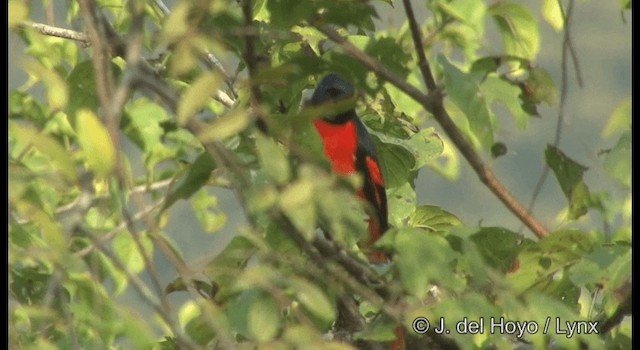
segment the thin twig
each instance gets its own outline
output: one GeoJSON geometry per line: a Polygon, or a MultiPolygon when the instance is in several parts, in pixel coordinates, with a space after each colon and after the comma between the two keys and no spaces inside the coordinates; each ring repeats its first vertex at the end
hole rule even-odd
{"type": "Polygon", "coordinates": [[[75,31],[68,29],[56,27],[40,23],[30,22],[27,21],[22,23],[22,28],[27,27],[32,28],[44,35],[51,36],[77,41],[81,43],[85,47],[90,46],[90,42],[88,36],[84,33],[75,31]]]}
{"type": "MultiPolygon", "coordinates": [[[[485,184],[512,213],[517,217],[539,238],[543,238],[549,234],[547,229],[535,218],[525,208],[506,188],[497,178],[491,169],[481,158],[457,128],[444,108],[442,92],[438,89],[431,90],[428,95],[423,93],[392,72],[377,61],[350,43],[335,30],[319,22],[312,25],[341,47],[344,52],[361,63],[381,78],[391,83],[417,102],[421,104],[427,111],[431,113],[479,177],[481,182],[485,184]]],[[[427,85],[432,84],[425,81],[427,85]]]]}
{"type": "MultiPolygon", "coordinates": [[[[562,46],[561,65],[561,73],[560,96],[556,126],[553,144],[555,148],[559,147],[564,123],[565,111],[568,88],[568,56],[573,57],[572,61],[576,70],[576,77],[579,86],[582,86],[582,80],[580,70],[577,64],[577,58],[574,57],[575,52],[570,37],[570,29],[574,3],[574,0],[569,0],[567,11],[563,12],[564,16],[564,33],[562,46]]],[[[538,197],[547,179],[550,169],[549,165],[545,162],[542,173],[535,186],[528,207],[529,212],[533,212],[538,197]]]]}

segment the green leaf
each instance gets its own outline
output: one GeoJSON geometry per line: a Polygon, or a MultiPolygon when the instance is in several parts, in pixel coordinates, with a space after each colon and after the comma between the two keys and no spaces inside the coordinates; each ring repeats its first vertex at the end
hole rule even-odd
{"type": "Polygon", "coordinates": [[[116,235],[112,242],[112,247],[115,254],[129,271],[134,274],[142,272],[146,268],[143,254],[151,258],[153,250],[153,243],[147,234],[124,232],[116,235]],[[132,235],[134,234],[138,235],[136,239],[139,243],[143,251],[142,253],[132,235]]]}
{"type": "Polygon", "coordinates": [[[234,331],[247,338],[259,340],[267,340],[274,337],[280,326],[280,312],[270,296],[258,289],[249,289],[239,294],[238,297],[227,303],[225,308],[230,325],[234,331]]]}
{"type": "Polygon", "coordinates": [[[486,77],[481,86],[484,93],[486,94],[488,103],[492,104],[502,104],[507,108],[516,122],[517,127],[523,131],[526,127],[530,118],[530,115],[527,110],[523,109],[520,88],[492,74],[486,77]]]}
{"type": "Polygon", "coordinates": [[[238,108],[231,111],[222,116],[217,118],[211,123],[205,126],[197,135],[198,139],[203,143],[207,143],[213,141],[222,141],[237,134],[246,128],[250,124],[251,120],[250,116],[245,109],[238,108]]]}
{"type": "Polygon", "coordinates": [[[191,203],[194,210],[194,213],[201,224],[204,231],[208,233],[218,232],[223,228],[227,220],[226,214],[218,209],[218,201],[216,197],[204,189],[200,189],[191,199],[191,203]]]}
{"type": "Polygon", "coordinates": [[[10,0],[8,3],[8,13],[12,14],[8,18],[8,22],[9,28],[13,28],[21,25],[23,21],[27,19],[29,14],[29,10],[27,4],[17,0],[10,0]]]}
{"type": "Polygon", "coordinates": [[[71,124],[75,126],[75,120],[77,111],[82,108],[94,111],[98,109],[99,104],[95,80],[94,69],[92,60],[86,60],[76,65],[66,79],[69,88],[69,92],[72,97],[69,102],[66,108],[66,112],[72,119],[71,124]]]}
{"type": "Polygon", "coordinates": [[[289,28],[300,21],[308,19],[315,8],[308,3],[295,0],[271,0],[267,2],[267,8],[270,14],[271,23],[275,26],[285,29],[289,28]]]}
{"type": "Polygon", "coordinates": [[[52,110],[56,111],[65,108],[69,100],[69,89],[64,79],[59,76],[56,71],[48,68],[34,60],[28,60],[23,63],[25,70],[32,76],[42,81],[46,88],[46,95],[48,103],[52,110]]]}
{"type": "Polygon", "coordinates": [[[190,167],[185,178],[181,182],[175,189],[167,195],[163,208],[166,209],[172,206],[177,201],[181,199],[187,199],[206,184],[216,166],[214,161],[210,154],[206,151],[203,151],[190,167]]]}
{"type": "Polygon", "coordinates": [[[333,304],[323,291],[318,286],[300,278],[294,278],[291,282],[291,287],[296,298],[305,309],[316,319],[320,321],[320,326],[324,329],[328,329],[335,320],[337,313],[333,304]]]}
{"type": "Polygon", "coordinates": [[[610,115],[606,125],[602,131],[602,137],[610,137],[617,133],[625,131],[631,128],[631,98],[627,98],[620,102],[615,109],[610,115]]]}
{"type": "Polygon", "coordinates": [[[98,177],[104,177],[109,175],[115,166],[116,152],[109,133],[98,117],[90,110],[81,109],[77,112],[76,123],[76,132],[78,136],[78,141],[83,151],[85,160],[89,169],[95,172],[98,177]]]}
{"type": "MultiPolygon", "coordinates": [[[[487,101],[484,92],[480,89],[478,84],[473,76],[462,71],[449,62],[445,56],[439,55],[438,60],[442,67],[444,72],[444,83],[447,88],[447,96],[463,113],[469,125],[469,131],[466,136],[473,140],[477,140],[485,150],[489,150],[494,141],[493,140],[494,127],[493,124],[493,114],[489,110],[487,101]]],[[[467,129],[459,126],[463,132],[467,129]]]]}
{"type": "Polygon", "coordinates": [[[50,158],[53,165],[66,177],[69,182],[76,182],[77,176],[74,162],[71,154],[56,141],[48,135],[38,132],[34,129],[9,120],[8,127],[10,137],[14,137],[26,143],[31,144],[40,152],[50,158]]]}
{"type": "Polygon", "coordinates": [[[462,222],[454,215],[436,206],[426,205],[421,205],[416,208],[409,218],[409,225],[413,227],[426,229],[432,232],[444,232],[449,231],[452,227],[461,226],[462,222]]]}
{"type": "Polygon", "coordinates": [[[212,282],[216,289],[216,298],[224,300],[230,293],[234,292],[234,283],[240,273],[246,266],[249,260],[256,251],[255,245],[247,238],[243,236],[235,236],[214,259],[208,262],[203,272],[212,282]]]}
{"type": "Polygon", "coordinates": [[[591,198],[589,190],[583,180],[583,174],[588,168],[572,160],[556,147],[548,145],[545,151],[546,162],[553,171],[559,183],[562,190],[569,202],[569,219],[575,220],[587,213],[591,203],[591,198]]]}
{"type": "Polygon", "coordinates": [[[442,237],[437,235],[429,234],[422,230],[410,228],[398,230],[394,239],[394,244],[396,252],[396,262],[403,286],[406,292],[418,298],[423,298],[430,287],[429,283],[435,283],[439,281],[445,281],[452,278],[451,276],[444,276],[442,272],[450,270],[449,264],[457,255],[451,248],[448,242],[442,237]]]}
{"type": "Polygon", "coordinates": [[[628,130],[621,135],[619,140],[613,148],[607,152],[603,164],[604,168],[611,177],[627,188],[631,188],[631,162],[632,158],[631,151],[631,131],[628,130]]]}
{"type": "Polygon", "coordinates": [[[415,188],[408,182],[406,182],[400,186],[389,188],[387,188],[387,193],[389,212],[389,222],[393,225],[399,227],[404,226],[406,220],[416,209],[416,204],[417,202],[415,188]]]}
{"type": "Polygon", "coordinates": [[[522,57],[530,59],[534,59],[538,53],[540,45],[539,31],[536,20],[527,8],[523,5],[507,2],[498,2],[489,7],[489,13],[493,18],[502,36],[505,48],[505,53],[511,55],[522,57]]]}
{"type": "Polygon", "coordinates": [[[415,158],[411,152],[407,143],[400,139],[395,138],[370,130],[371,135],[377,150],[382,170],[386,185],[389,188],[401,186],[408,181],[412,181],[416,174],[412,174],[412,170],[415,166],[415,158]]]}
{"type": "Polygon", "coordinates": [[[537,105],[543,102],[550,106],[555,105],[557,98],[557,89],[551,77],[546,70],[539,68],[530,69],[528,78],[522,85],[522,99],[525,104],[528,103],[537,105]]]}
{"type": "Polygon", "coordinates": [[[296,181],[284,188],[279,199],[279,206],[288,217],[296,228],[309,240],[313,238],[316,224],[316,209],[314,203],[315,187],[312,179],[304,178],[296,181]]]}
{"type": "Polygon", "coordinates": [[[542,7],[541,11],[544,19],[556,32],[560,32],[564,27],[564,21],[563,12],[561,6],[561,2],[557,0],[543,0],[542,7]]]}
{"type": "Polygon", "coordinates": [[[438,2],[438,6],[443,10],[443,12],[459,21],[464,23],[476,31],[480,35],[484,33],[484,23],[487,7],[485,3],[473,0],[456,0],[449,2],[438,2]]]}
{"type": "Polygon", "coordinates": [[[177,120],[179,125],[184,125],[209,102],[210,97],[214,94],[223,81],[219,75],[213,72],[207,72],[201,76],[188,87],[184,92],[177,106],[177,120]]]}
{"type": "MultiPolygon", "coordinates": [[[[383,85],[393,103],[395,110],[404,114],[409,117],[412,121],[416,120],[418,116],[424,113],[424,107],[419,103],[396,87],[392,83],[385,82],[383,85]]],[[[421,86],[416,73],[407,75],[406,82],[414,87],[418,87],[421,86]]]]}
{"type": "Polygon", "coordinates": [[[600,246],[575,265],[570,268],[569,273],[569,277],[576,285],[581,287],[585,286],[594,287],[596,284],[609,290],[613,290],[618,287],[620,283],[631,277],[631,250],[629,245],[620,245],[600,246]],[[616,281],[613,277],[623,277],[616,281]],[[612,287],[610,282],[614,282],[612,287]]]}
{"type": "Polygon", "coordinates": [[[513,267],[513,263],[518,253],[521,238],[520,235],[506,229],[498,227],[484,227],[470,237],[484,258],[485,262],[489,265],[504,273],[513,267]]]}
{"type": "Polygon", "coordinates": [[[288,159],[282,147],[281,147],[271,139],[256,132],[255,139],[258,158],[261,167],[265,172],[276,184],[283,185],[290,181],[291,175],[291,171],[288,159]]]}
{"type": "Polygon", "coordinates": [[[277,306],[271,297],[264,296],[254,299],[249,308],[247,318],[248,327],[248,332],[253,338],[260,342],[269,341],[275,337],[280,327],[280,312],[277,306]]]}
{"type": "Polygon", "coordinates": [[[550,281],[554,273],[561,269],[572,265],[576,263],[591,251],[595,243],[593,239],[588,235],[580,231],[572,230],[555,231],[552,234],[538,242],[533,242],[529,240],[523,241],[514,264],[514,267],[510,269],[507,280],[517,293],[522,292],[538,284],[543,284],[550,281]]]}

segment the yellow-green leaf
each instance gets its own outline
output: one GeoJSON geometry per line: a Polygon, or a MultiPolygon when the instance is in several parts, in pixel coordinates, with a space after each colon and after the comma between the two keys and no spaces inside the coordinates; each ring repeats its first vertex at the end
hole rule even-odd
{"type": "Polygon", "coordinates": [[[113,169],[115,165],[116,152],[109,133],[98,117],[91,110],[81,109],[76,115],[78,140],[83,151],[88,168],[96,173],[100,177],[107,176],[113,169]]]}
{"type": "Polygon", "coordinates": [[[37,150],[49,157],[56,168],[71,182],[75,182],[77,177],[73,160],[68,151],[66,150],[52,138],[31,128],[9,121],[9,133],[26,143],[32,144],[37,150]]]}
{"type": "Polygon", "coordinates": [[[8,6],[8,20],[9,28],[13,28],[21,23],[27,18],[28,14],[28,9],[26,5],[22,2],[18,1],[9,1],[8,6]]]}
{"type": "Polygon", "coordinates": [[[216,90],[222,81],[218,74],[211,72],[209,72],[204,74],[200,77],[187,88],[179,102],[177,110],[177,120],[180,125],[185,125],[188,120],[201,109],[205,106],[209,99],[216,90]]]}
{"type": "Polygon", "coordinates": [[[625,98],[615,109],[610,116],[608,120],[606,125],[602,131],[602,137],[610,137],[619,132],[631,129],[631,98],[625,98]]]}
{"type": "Polygon", "coordinates": [[[43,82],[46,88],[47,101],[53,110],[60,110],[67,106],[69,96],[68,87],[64,79],[59,76],[55,71],[48,68],[34,60],[29,60],[24,63],[24,69],[34,78],[43,82]]]}
{"type": "Polygon", "coordinates": [[[560,1],[556,0],[543,0],[541,12],[545,20],[556,32],[560,32],[564,28],[564,23],[563,12],[560,6],[560,1]]]}
{"type": "Polygon", "coordinates": [[[218,118],[208,125],[198,134],[198,138],[201,142],[205,143],[213,141],[220,141],[235,135],[245,129],[248,125],[250,121],[250,117],[246,111],[241,109],[236,109],[218,118]]]}

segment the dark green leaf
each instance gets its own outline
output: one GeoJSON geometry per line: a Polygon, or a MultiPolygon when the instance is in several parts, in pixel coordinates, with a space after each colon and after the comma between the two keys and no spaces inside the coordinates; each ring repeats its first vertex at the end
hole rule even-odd
{"type": "Polygon", "coordinates": [[[209,178],[211,173],[215,168],[215,162],[209,153],[205,151],[206,152],[201,153],[191,166],[184,180],[177,186],[175,190],[168,194],[164,204],[162,208],[166,209],[173,205],[178,199],[187,199],[206,184],[209,178]]]}
{"type": "Polygon", "coordinates": [[[587,213],[591,202],[589,190],[583,180],[583,175],[587,168],[572,160],[556,147],[548,145],[545,151],[546,162],[553,171],[559,183],[562,190],[569,202],[569,219],[576,219],[587,213]]]}
{"type": "Polygon", "coordinates": [[[504,273],[513,268],[514,261],[520,249],[520,243],[521,239],[520,235],[505,229],[497,227],[484,227],[474,234],[471,238],[482,255],[488,265],[504,273]]]}

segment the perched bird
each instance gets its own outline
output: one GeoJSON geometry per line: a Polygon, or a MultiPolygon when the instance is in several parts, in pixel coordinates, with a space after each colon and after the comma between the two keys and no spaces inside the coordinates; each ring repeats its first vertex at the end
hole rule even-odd
{"type": "MultiPolygon", "coordinates": [[[[371,210],[368,227],[369,237],[367,244],[368,248],[388,230],[388,213],[384,179],[375,147],[365,126],[357,115],[354,107],[351,105],[343,110],[338,109],[334,113],[323,118],[314,120],[314,125],[322,140],[325,155],[329,160],[334,171],[339,174],[346,175],[357,173],[363,177],[364,181],[362,188],[357,191],[358,196],[370,204],[371,210]]],[[[355,97],[355,88],[336,74],[330,74],[323,78],[314,91],[309,104],[315,106],[330,103],[338,104],[355,97]]],[[[391,350],[400,350],[405,348],[404,331],[401,326],[395,329],[396,338],[390,345],[391,350]]],[[[382,252],[374,251],[368,254],[369,261],[373,263],[382,263],[388,261],[388,257],[382,252]]]]}
{"type": "MultiPolygon", "coordinates": [[[[314,125],[322,140],[325,154],[329,160],[334,171],[342,176],[357,173],[363,177],[364,181],[362,188],[356,194],[370,204],[373,211],[370,215],[368,227],[369,235],[367,246],[370,246],[383,235],[388,228],[387,200],[384,181],[376,149],[366,128],[356,113],[354,107],[350,108],[314,121],[314,125]]],[[[337,103],[355,97],[355,91],[352,85],[334,73],[323,78],[315,90],[309,103],[315,106],[333,102],[337,103]]],[[[368,255],[371,262],[380,263],[388,260],[382,252],[373,252],[368,255]]]]}

